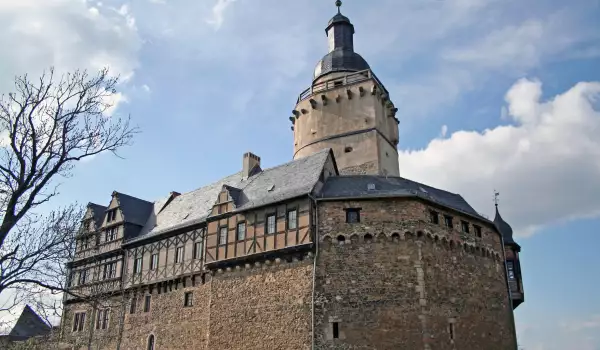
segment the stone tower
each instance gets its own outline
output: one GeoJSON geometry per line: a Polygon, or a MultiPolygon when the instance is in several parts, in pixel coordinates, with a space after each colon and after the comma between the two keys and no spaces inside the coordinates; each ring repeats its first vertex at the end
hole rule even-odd
{"type": "Polygon", "coordinates": [[[329,45],[329,51],[317,64],[311,86],[300,94],[291,119],[294,136],[294,159],[301,158],[326,148],[332,148],[341,174],[361,174],[399,176],[398,151],[398,120],[395,115],[397,110],[389,98],[389,94],[379,79],[374,75],[366,61],[354,51],[353,39],[354,27],[348,18],[340,13],[341,1],[337,1],[338,12],[329,22],[326,28],[329,45]]]}

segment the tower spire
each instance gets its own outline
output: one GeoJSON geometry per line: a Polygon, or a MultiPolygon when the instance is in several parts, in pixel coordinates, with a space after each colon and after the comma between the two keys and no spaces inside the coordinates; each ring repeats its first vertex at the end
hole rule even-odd
{"type": "Polygon", "coordinates": [[[338,14],[341,14],[341,9],[340,9],[342,5],[342,1],[340,0],[336,0],[335,5],[336,5],[338,10],[338,14]]]}

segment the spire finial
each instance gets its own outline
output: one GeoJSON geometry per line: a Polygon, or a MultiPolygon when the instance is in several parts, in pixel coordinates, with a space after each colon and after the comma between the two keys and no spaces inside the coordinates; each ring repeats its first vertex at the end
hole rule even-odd
{"type": "Polygon", "coordinates": [[[494,198],[495,206],[498,207],[499,197],[500,193],[495,190],[494,191],[494,198]]]}
{"type": "Polygon", "coordinates": [[[338,13],[341,13],[340,7],[342,6],[342,1],[340,0],[336,0],[335,5],[336,5],[338,9],[338,13]]]}

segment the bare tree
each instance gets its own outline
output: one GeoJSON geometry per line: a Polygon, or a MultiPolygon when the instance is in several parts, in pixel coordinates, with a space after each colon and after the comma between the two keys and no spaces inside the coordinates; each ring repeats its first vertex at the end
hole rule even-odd
{"type": "Polygon", "coordinates": [[[130,125],[130,118],[119,118],[109,115],[116,92],[118,79],[109,76],[106,68],[91,76],[85,71],[75,71],[56,78],[53,68],[36,80],[30,80],[27,75],[15,78],[15,92],[0,96],[0,296],[12,291],[14,297],[3,308],[8,308],[25,300],[34,300],[38,303],[61,303],[57,298],[40,298],[41,294],[66,292],[66,274],[65,263],[73,258],[75,239],[83,214],[81,207],[74,205],[54,210],[48,214],[41,215],[42,207],[58,194],[60,180],[69,177],[73,168],[78,161],[106,152],[114,153],[123,146],[130,144],[138,130],[130,125]]]}

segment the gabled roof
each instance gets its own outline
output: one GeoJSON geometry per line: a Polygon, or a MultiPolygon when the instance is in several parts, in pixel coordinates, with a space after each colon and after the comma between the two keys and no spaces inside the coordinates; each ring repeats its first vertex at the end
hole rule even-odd
{"type": "Polygon", "coordinates": [[[225,185],[222,187],[227,191],[233,202],[236,207],[240,204],[240,201],[242,197],[242,190],[233,186],[225,185]]]}
{"type": "Polygon", "coordinates": [[[10,340],[25,340],[31,337],[45,335],[49,333],[52,328],[44,321],[27,305],[26,305],[16,323],[13,328],[9,334],[10,340]]]}
{"type": "Polygon", "coordinates": [[[236,193],[236,211],[242,211],[311,193],[318,180],[327,160],[332,153],[330,149],[325,149],[312,155],[264,170],[244,179],[241,172],[226,177],[214,183],[176,197],[161,211],[154,210],[154,214],[146,223],[138,236],[127,241],[133,242],[189,226],[201,223],[206,220],[218,195],[225,185],[236,193]]]}
{"type": "Polygon", "coordinates": [[[102,225],[104,217],[105,212],[107,209],[107,207],[93,203],[89,202],[91,203],[88,203],[88,207],[92,210],[93,215],[93,219],[96,225],[96,227],[100,227],[102,225]]]}
{"type": "Polygon", "coordinates": [[[488,222],[491,222],[479,214],[470,206],[462,196],[419,183],[402,177],[392,177],[365,175],[350,175],[346,176],[341,176],[329,177],[326,182],[319,197],[324,199],[347,198],[367,198],[390,197],[420,197],[475,217],[488,222]]]}
{"type": "Polygon", "coordinates": [[[119,206],[123,216],[124,222],[129,223],[136,224],[134,225],[144,226],[149,216],[153,209],[154,204],[150,202],[125,194],[117,192],[113,193],[116,195],[119,203],[119,206]]]}

